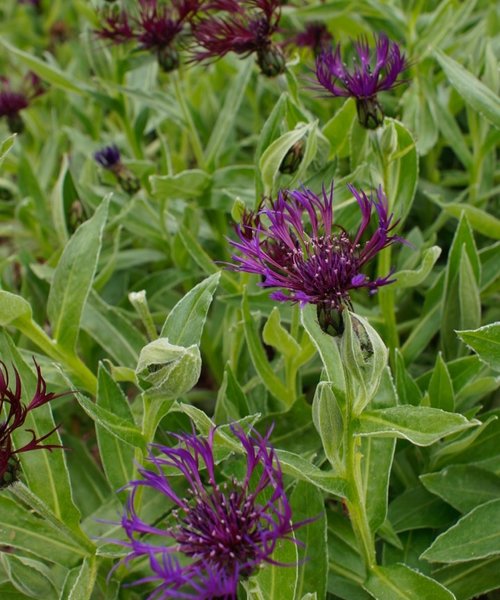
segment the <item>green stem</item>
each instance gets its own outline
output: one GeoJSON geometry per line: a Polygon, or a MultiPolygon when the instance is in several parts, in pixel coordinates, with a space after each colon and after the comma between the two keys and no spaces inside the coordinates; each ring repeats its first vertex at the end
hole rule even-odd
{"type": "Polygon", "coordinates": [[[61,363],[71,371],[85,388],[89,392],[95,396],[97,389],[97,380],[95,376],[76,354],[71,354],[61,348],[56,342],[52,340],[38,324],[31,320],[17,325],[18,329],[51,358],[56,361],[61,363]]]}
{"type": "Polygon", "coordinates": [[[174,87],[175,95],[187,125],[190,142],[197,162],[199,167],[204,169],[204,155],[203,150],[196,126],[194,122],[180,85],[180,77],[178,72],[174,72],[172,76],[174,83],[174,87]]]}
{"type": "Polygon", "coordinates": [[[359,446],[361,442],[360,438],[351,431],[351,427],[347,425],[346,430],[345,441],[345,477],[349,483],[349,493],[346,503],[354,533],[358,541],[367,572],[373,568],[376,564],[375,541],[370,527],[366,510],[365,496],[361,473],[361,463],[362,455],[359,450],[359,446]]]}

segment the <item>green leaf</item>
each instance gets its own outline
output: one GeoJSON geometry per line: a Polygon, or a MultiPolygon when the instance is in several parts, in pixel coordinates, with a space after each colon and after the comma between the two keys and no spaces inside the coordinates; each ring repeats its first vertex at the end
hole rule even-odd
{"type": "Polygon", "coordinates": [[[281,600],[295,600],[298,575],[298,558],[297,545],[291,540],[282,538],[278,542],[270,558],[274,561],[291,566],[283,566],[272,564],[264,564],[253,579],[265,599],[278,598],[281,600]]]}
{"type": "Polygon", "coordinates": [[[464,330],[456,332],[459,338],[478,355],[481,360],[496,371],[500,371],[500,322],[496,322],[474,330],[464,330]]]}
{"type": "Polygon", "coordinates": [[[481,322],[481,302],[478,283],[473,272],[470,260],[465,250],[461,256],[458,281],[460,316],[459,326],[461,330],[470,329],[474,329],[480,326],[481,322]]]}
{"type": "Polygon", "coordinates": [[[293,130],[286,133],[281,136],[270,145],[263,153],[259,162],[259,167],[264,188],[264,194],[268,195],[272,193],[275,181],[278,175],[280,166],[289,149],[296,143],[307,135],[310,135],[317,126],[317,123],[309,124],[302,124],[299,125],[293,130]]]}
{"type": "Polygon", "coordinates": [[[436,538],[433,544],[422,554],[422,558],[434,562],[445,562],[449,563],[486,558],[500,553],[500,500],[498,498],[479,506],[463,517],[452,527],[436,538]]]}
{"type": "Polygon", "coordinates": [[[14,133],[8,137],[3,140],[0,144],[0,167],[5,159],[5,158],[12,148],[14,144],[17,134],[14,133]]]}
{"type": "Polygon", "coordinates": [[[332,390],[330,382],[320,382],[316,389],[313,401],[312,414],[313,421],[316,428],[321,437],[323,448],[328,459],[333,466],[338,465],[340,460],[339,453],[343,437],[343,417],[342,412],[345,407],[341,407],[338,400],[332,390]]]}
{"type": "Polygon", "coordinates": [[[327,380],[331,382],[335,390],[341,391],[341,396],[345,391],[346,386],[345,381],[344,371],[340,354],[336,339],[322,330],[318,322],[316,314],[316,307],[308,303],[301,311],[301,318],[302,324],[310,337],[320,356],[327,376],[327,380]]]}
{"type": "Polygon", "coordinates": [[[4,327],[11,324],[15,325],[17,321],[21,323],[31,320],[32,312],[30,304],[22,297],[0,289],[0,326],[4,327]]]}
{"type": "Polygon", "coordinates": [[[402,564],[383,567],[376,567],[370,574],[363,586],[376,600],[455,600],[455,596],[438,582],[424,575],[409,568],[402,564]]]}
{"type": "Polygon", "coordinates": [[[397,219],[404,220],[410,211],[415,195],[418,178],[418,169],[419,161],[415,143],[411,133],[406,128],[403,124],[396,120],[386,118],[385,121],[394,127],[397,137],[396,149],[389,155],[388,176],[388,189],[385,190],[388,195],[389,204],[397,219]]]}
{"type": "Polygon", "coordinates": [[[238,63],[239,65],[239,73],[231,79],[223,104],[219,112],[217,120],[213,128],[205,150],[205,160],[208,165],[211,165],[217,161],[218,157],[221,152],[228,137],[234,129],[234,123],[239,113],[239,108],[243,99],[253,70],[253,66],[250,61],[242,61],[238,63]]]}
{"type": "Polygon", "coordinates": [[[64,535],[61,530],[54,527],[49,523],[21,505],[17,499],[12,499],[4,491],[0,495],[0,540],[3,545],[12,547],[21,550],[39,558],[65,566],[71,566],[75,564],[85,556],[87,552],[64,535]]]}
{"type": "Polygon", "coordinates": [[[327,526],[324,510],[324,502],[323,495],[314,485],[304,482],[298,482],[290,497],[290,503],[292,508],[293,520],[296,524],[311,518],[315,520],[300,527],[294,532],[299,543],[298,548],[298,579],[296,593],[296,598],[302,598],[307,593],[316,592],[318,599],[323,600],[326,596],[327,575],[328,571],[327,526]]]}
{"type": "Polygon", "coordinates": [[[56,268],[48,299],[47,312],[51,321],[53,336],[61,347],[70,352],[74,352],[75,347],[78,336],[81,317],[92,283],[96,269],[101,246],[102,236],[107,215],[109,199],[104,199],[96,211],[93,217],[79,227],[66,246],[56,268]]]}
{"type": "Polygon", "coordinates": [[[15,56],[23,62],[26,66],[43,80],[55,87],[60,88],[65,91],[79,94],[83,94],[89,88],[80,82],[75,83],[76,79],[74,74],[70,77],[59,69],[43,61],[29,53],[23,51],[13,46],[6,41],[5,38],[1,38],[0,42],[7,50],[10,55],[15,56]]]}
{"type": "Polygon", "coordinates": [[[439,50],[435,50],[435,54],[436,58],[453,86],[463,98],[465,102],[482,115],[490,122],[498,128],[500,128],[500,102],[497,95],[466,69],[456,61],[439,50]]]}
{"type": "Polygon", "coordinates": [[[207,190],[211,183],[212,177],[206,172],[199,169],[192,169],[183,171],[175,175],[157,176],[151,176],[150,180],[154,196],[159,199],[194,198],[201,196],[207,190]]]}
{"type": "Polygon", "coordinates": [[[110,358],[114,359],[121,366],[135,368],[140,351],[147,341],[144,335],[116,308],[108,304],[99,296],[95,292],[91,291],[82,316],[81,328],[85,331],[97,342],[110,358]]]}
{"type": "MultiPolygon", "coordinates": [[[[100,458],[108,481],[113,490],[118,490],[131,480],[133,471],[134,448],[121,440],[96,421],[95,425],[100,458]]],[[[97,406],[113,413],[126,422],[133,423],[133,418],[129,404],[119,385],[114,381],[101,362],[98,371],[98,383],[96,399],[97,406]]]]}
{"type": "Polygon", "coordinates": [[[363,412],[357,421],[356,434],[361,436],[372,435],[380,437],[394,437],[406,439],[419,446],[425,446],[433,444],[441,438],[451,434],[479,424],[476,420],[469,421],[463,416],[459,414],[446,412],[435,408],[423,407],[416,407],[408,405],[363,412]]]}
{"type": "Polygon", "coordinates": [[[160,336],[168,338],[169,343],[187,347],[195,344],[199,345],[207,314],[213,299],[214,294],[219,282],[220,272],[217,272],[205,279],[189,291],[174,307],[169,314],[161,330],[160,336]]]}
{"type": "Polygon", "coordinates": [[[496,240],[500,239],[500,220],[493,215],[481,209],[471,205],[460,203],[439,203],[442,209],[449,214],[459,219],[463,213],[466,215],[473,229],[485,236],[496,240]]]}
{"type": "Polygon", "coordinates": [[[300,352],[301,349],[298,343],[281,324],[279,308],[275,307],[272,310],[270,315],[265,324],[262,332],[262,336],[265,343],[277,349],[282,354],[288,357],[292,357],[300,352]]]}
{"type": "Polygon", "coordinates": [[[76,397],[80,405],[90,418],[100,425],[110,433],[123,442],[134,447],[145,448],[145,440],[142,434],[133,422],[115,415],[112,411],[104,408],[100,405],[92,402],[80,393],[75,393],[76,397]]]}
{"type": "Polygon", "coordinates": [[[97,572],[97,561],[95,555],[84,560],[79,570],[75,580],[67,596],[68,600],[90,600],[93,594],[97,572]]]}
{"type": "Polygon", "coordinates": [[[453,384],[445,362],[442,357],[441,353],[439,353],[437,358],[435,367],[429,384],[428,391],[431,406],[445,411],[453,412],[455,406],[453,384]]]}
{"type": "Polygon", "coordinates": [[[363,440],[361,451],[363,457],[362,466],[362,471],[364,479],[364,486],[366,498],[367,514],[370,526],[373,531],[377,531],[382,525],[386,519],[388,507],[388,495],[390,474],[396,445],[396,440],[368,437],[363,440]]]}
{"type": "Polygon", "coordinates": [[[225,366],[223,379],[217,395],[217,400],[214,417],[216,423],[220,423],[236,421],[250,414],[250,409],[248,405],[247,399],[245,394],[231,369],[229,362],[225,366]]]}
{"type": "Polygon", "coordinates": [[[411,287],[415,287],[421,284],[428,276],[431,272],[433,267],[441,254],[441,249],[437,246],[433,246],[425,250],[422,256],[422,261],[417,270],[403,270],[396,272],[393,276],[395,280],[391,287],[394,289],[398,288],[402,289],[411,287]]]}
{"type": "Polygon", "coordinates": [[[459,600],[469,600],[473,598],[478,598],[482,595],[490,591],[497,590],[500,586],[500,557],[496,556],[488,559],[471,561],[460,563],[455,563],[441,567],[433,572],[433,577],[444,585],[454,593],[459,600]]]}
{"type": "Polygon", "coordinates": [[[242,300],[242,307],[245,336],[249,353],[256,371],[271,394],[281,401],[284,406],[288,406],[293,399],[288,389],[270,365],[259,337],[258,327],[250,312],[249,304],[247,294],[245,293],[242,300]]]}
{"type": "Polygon", "coordinates": [[[45,600],[58,600],[59,596],[52,580],[50,571],[46,564],[26,557],[17,557],[8,553],[2,552],[0,555],[0,562],[10,580],[15,587],[24,595],[23,598],[27,596],[31,598],[42,598],[45,600]]]}
{"type": "Polygon", "coordinates": [[[408,489],[393,500],[390,504],[388,514],[388,518],[394,529],[398,533],[405,531],[417,529],[426,529],[430,528],[435,529],[446,527],[455,521],[457,517],[457,512],[438,497],[429,493],[420,483],[416,486],[408,489]]]}
{"type": "Polygon", "coordinates": [[[276,453],[280,461],[283,472],[293,476],[299,480],[306,481],[313,484],[320,489],[334,495],[341,497],[346,497],[347,483],[345,480],[337,476],[332,472],[327,472],[320,469],[304,458],[294,453],[282,450],[277,450],[276,453]]]}
{"type": "Polygon", "coordinates": [[[348,156],[349,150],[349,134],[353,123],[356,118],[356,107],[354,99],[347,99],[340,109],[336,111],[332,118],[323,126],[322,133],[330,143],[331,150],[329,159],[337,156],[341,158],[348,156]]]}
{"type": "Polygon", "coordinates": [[[421,392],[418,386],[406,369],[404,358],[399,350],[396,350],[396,387],[399,400],[399,403],[404,405],[409,404],[416,406],[419,406],[422,398],[421,392]]]}
{"type": "Polygon", "coordinates": [[[437,473],[429,473],[420,476],[420,480],[429,491],[439,496],[448,503],[462,513],[467,513],[479,505],[500,497],[500,477],[486,470],[473,465],[452,465],[437,473]]]}

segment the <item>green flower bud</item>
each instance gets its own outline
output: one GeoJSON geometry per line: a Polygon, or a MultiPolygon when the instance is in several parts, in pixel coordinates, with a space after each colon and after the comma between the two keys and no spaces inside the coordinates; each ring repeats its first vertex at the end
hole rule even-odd
{"type": "Polygon", "coordinates": [[[289,149],[282,161],[279,167],[279,171],[284,174],[292,174],[296,172],[302,161],[304,154],[305,144],[305,140],[301,139],[292,146],[289,149]]]}
{"type": "Polygon", "coordinates": [[[384,114],[376,96],[373,96],[369,98],[357,98],[356,101],[357,114],[359,123],[365,128],[370,129],[375,129],[382,125],[384,118],[384,114]]]}
{"type": "Polygon", "coordinates": [[[180,397],[194,387],[198,380],[201,372],[201,355],[197,345],[186,347],[170,344],[167,338],[160,338],[146,345],[141,351],[136,369],[136,373],[140,383],[145,389],[170,397],[180,397]]]}
{"type": "Polygon", "coordinates": [[[284,72],[286,67],[286,63],[284,55],[282,51],[279,47],[270,44],[270,45],[263,49],[259,49],[257,53],[257,62],[263,74],[269,77],[274,77],[284,72]]]}

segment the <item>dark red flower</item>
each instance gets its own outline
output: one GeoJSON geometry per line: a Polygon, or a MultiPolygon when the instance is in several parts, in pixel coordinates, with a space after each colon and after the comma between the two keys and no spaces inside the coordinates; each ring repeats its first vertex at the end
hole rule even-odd
{"type": "Polygon", "coordinates": [[[15,389],[11,389],[9,385],[9,375],[6,365],[0,360],[0,488],[7,486],[17,479],[19,466],[17,455],[21,453],[39,449],[45,449],[62,448],[56,444],[43,444],[42,442],[53,434],[57,427],[40,437],[31,429],[26,430],[32,435],[31,440],[15,450],[12,438],[13,432],[23,426],[29,412],[64,394],[47,393],[46,383],[42,375],[39,365],[34,360],[37,373],[37,385],[35,393],[27,406],[21,401],[22,389],[22,383],[18,372],[14,367],[15,389]]]}
{"type": "Polygon", "coordinates": [[[319,56],[324,51],[328,50],[330,47],[333,39],[331,34],[325,24],[320,22],[311,22],[306,24],[305,29],[299,32],[292,37],[290,43],[294,44],[299,47],[303,47],[310,48],[313,52],[315,56],[319,56]]]}
{"type": "Polygon", "coordinates": [[[105,11],[102,27],[96,32],[99,37],[120,44],[133,40],[137,42],[140,49],[151,51],[157,56],[160,65],[166,72],[178,68],[179,62],[178,50],[175,42],[182,31],[187,21],[193,17],[203,0],[174,0],[169,4],[162,3],[157,0],[139,0],[136,14],[132,15],[125,11],[119,11],[112,9],[105,11]]]}
{"type": "Polygon", "coordinates": [[[255,53],[257,57],[257,62],[262,72],[268,76],[275,76],[285,71],[285,59],[281,48],[273,42],[272,36],[277,32],[281,15],[281,2],[277,0],[213,0],[204,6],[204,16],[199,16],[192,24],[192,32],[196,41],[201,48],[194,51],[194,61],[205,61],[220,58],[231,52],[244,56],[255,53]]]}
{"type": "Polygon", "coordinates": [[[6,117],[10,129],[12,133],[20,133],[24,128],[24,124],[20,115],[20,111],[28,107],[32,100],[43,93],[44,89],[38,76],[29,71],[25,76],[19,88],[13,90],[9,78],[5,77],[0,77],[0,117],[6,117]]]}

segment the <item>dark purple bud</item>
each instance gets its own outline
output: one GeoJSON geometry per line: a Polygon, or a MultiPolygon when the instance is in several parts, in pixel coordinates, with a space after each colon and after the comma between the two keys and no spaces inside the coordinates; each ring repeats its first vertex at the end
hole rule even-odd
{"type": "Polygon", "coordinates": [[[111,145],[105,147],[98,151],[94,153],[94,158],[99,165],[105,169],[114,171],[121,163],[121,158],[119,148],[115,145],[111,145]]]}
{"type": "Polygon", "coordinates": [[[179,53],[175,47],[171,46],[167,46],[158,50],[157,55],[158,63],[164,72],[170,72],[178,68],[180,63],[179,53]]]}

